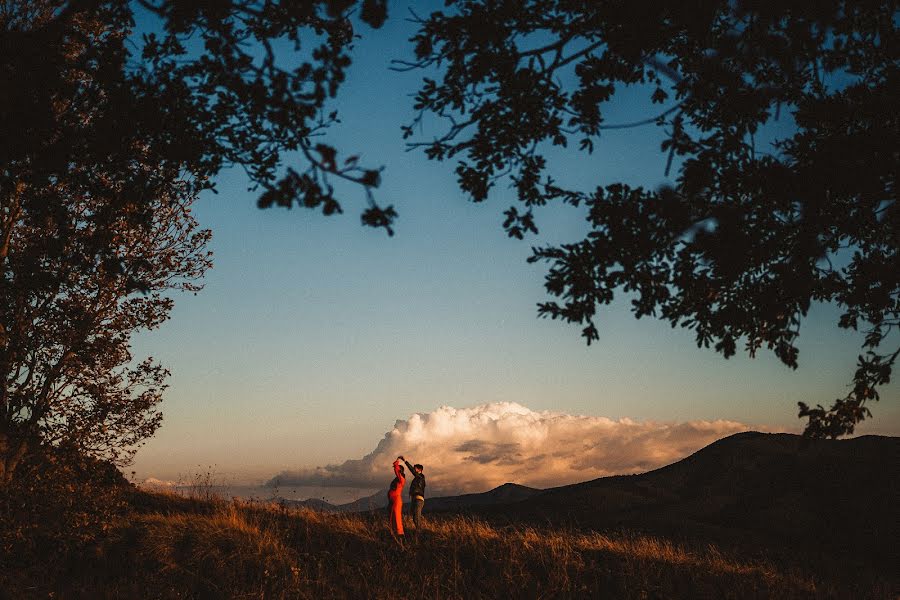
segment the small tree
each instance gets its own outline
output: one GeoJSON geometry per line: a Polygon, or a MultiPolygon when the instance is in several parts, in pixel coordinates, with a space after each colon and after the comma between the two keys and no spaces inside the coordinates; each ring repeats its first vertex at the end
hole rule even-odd
{"type": "Polygon", "coordinates": [[[448,129],[432,141],[414,142],[435,160],[455,159],[460,188],[476,202],[486,199],[492,186],[509,175],[522,206],[507,209],[504,226],[512,238],[538,232],[533,208],[551,203],[587,206],[588,236],[561,246],[536,248],[530,260],[550,263],[545,289],[557,299],[539,304],[539,315],[580,324],[587,343],[597,339],[596,311],[622,291],[630,295],[635,316],[654,316],[695,331],[697,344],[731,357],[742,343],[751,356],[763,347],[772,350],[785,365],[797,368],[799,326],[813,301],[836,303],[843,311],[837,326],[867,332],[851,392],[828,409],[800,404],[800,417],[808,417],[807,435],[833,437],[852,432],[856,423],[870,415],[867,403],[878,399],[877,387],[888,382],[900,349],[891,337],[900,325],[900,205],[897,200],[900,81],[900,9],[895,1],[770,2],[709,0],[694,2],[574,2],[552,0],[476,1],[447,2],[451,9],[418,19],[414,60],[397,67],[437,71],[438,79],[425,79],[416,99],[417,119],[404,130],[411,137],[425,112],[448,119],[448,129]],[[666,174],[675,168],[675,187],[653,191],[602,181],[594,191],[569,189],[555,182],[544,152],[547,147],[573,145],[586,154],[601,149],[604,129],[655,125],[665,129],[666,174]],[[623,86],[642,85],[659,109],[638,123],[606,123],[603,106],[623,86]],[[797,127],[768,148],[755,142],[764,126],[790,112],[797,127]]]}
{"type": "Polygon", "coordinates": [[[4,350],[0,367],[0,452],[0,481],[9,479],[29,444],[42,443],[73,448],[82,453],[123,463],[140,442],[155,432],[162,418],[157,409],[168,372],[150,359],[134,363],[129,347],[133,332],[155,328],[166,319],[174,303],[165,293],[171,290],[198,291],[197,281],[210,265],[210,254],[204,249],[211,233],[199,229],[190,212],[192,198],[174,181],[170,190],[138,201],[99,198],[58,185],[41,189],[35,198],[23,189],[15,200],[15,220],[4,222],[9,242],[3,261],[5,275],[0,286],[4,303],[0,308],[4,350]],[[45,203],[52,206],[51,212],[32,209],[45,203]]]}

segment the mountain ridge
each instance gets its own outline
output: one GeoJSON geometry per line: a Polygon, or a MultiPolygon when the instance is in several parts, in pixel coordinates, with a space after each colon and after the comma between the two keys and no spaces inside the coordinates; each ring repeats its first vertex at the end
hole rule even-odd
{"type": "Polygon", "coordinates": [[[744,432],[723,438],[674,463],[646,473],[614,476],[549,489],[521,502],[471,509],[487,519],[505,521],[527,521],[599,530],[628,529],[678,538],[709,539],[723,544],[817,548],[824,552],[871,557],[875,560],[900,562],[896,539],[900,539],[900,514],[896,505],[900,494],[900,437],[864,436],[842,440],[814,440],[797,435],[744,432]]]}

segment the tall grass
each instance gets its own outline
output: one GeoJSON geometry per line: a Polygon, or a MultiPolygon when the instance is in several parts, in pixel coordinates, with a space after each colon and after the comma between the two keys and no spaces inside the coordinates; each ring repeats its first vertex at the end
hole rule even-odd
{"type": "Polygon", "coordinates": [[[893,597],[887,584],[826,582],[808,573],[787,571],[763,560],[727,555],[713,547],[689,548],[661,539],[634,534],[604,534],[531,527],[500,527],[469,517],[431,518],[417,536],[411,526],[406,541],[397,540],[389,533],[386,514],[328,514],[235,500],[203,502],[159,494],[143,494],[132,513],[115,521],[108,537],[51,589],[39,585],[35,597],[54,592],[60,597],[127,598],[539,598],[758,598],[893,597]]]}

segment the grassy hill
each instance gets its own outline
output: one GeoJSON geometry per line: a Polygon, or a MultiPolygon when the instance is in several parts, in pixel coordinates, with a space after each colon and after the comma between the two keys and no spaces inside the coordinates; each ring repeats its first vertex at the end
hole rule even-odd
{"type": "Polygon", "coordinates": [[[712,546],[681,546],[660,538],[628,533],[613,534],[523,526],[494,526],[466,516],[434,517],[420,536],[400,543],[389,534],[385,518],[374,514],[339,514],[241,502],[193,501],[174,496],[139,493],[133,497],[131,510],[109,523],[108,531],[92,545],[58,563],[41,563],[38,569],[3,570],[0,586],[11,598],[524,598],[551,597],[682,598],[890,598],[893,591],[887,581],[832,581],[814,572],[781,568],[762,558],[725,553],[712,546]]]}
{"type": "Polygon", "coordinates": [[[900,596],[900,576],[892,565],[897,518],[896,438],[874,438],[807,444],[793,436],[743,434],[721,440],[680,462],[643,475],[609,478],[543,491],[508,484],[487,493],[458,497],[445,504],[457,512],[437,513],[441,502],[429,501],[426,529],[402,542],[390,536],[384,511],[350,514],[251,502],[193,498],[137,490],[106,466],[83,461],[70,465],[60,458],[33,464],[16,496],[7,489],[0,499],[0,598],[593,598],[895,598],[900,596]]]}

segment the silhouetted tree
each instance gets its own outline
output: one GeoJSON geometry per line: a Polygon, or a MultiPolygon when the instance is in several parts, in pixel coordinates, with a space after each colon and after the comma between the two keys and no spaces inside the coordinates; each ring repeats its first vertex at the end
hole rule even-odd
{"type": "Polygon", "coordinates": [[[336,178],[359,184],[368,195],[362,223],[390,231],[394,210],[378,206],[369,191],[379,184],[380,170],[360,166],[356,157],[342,157],[320,137],[337,116],[325,108],[343,80],[354,32],[347,14],[359,4],[361,20],[378,28],[387,14],[384,0],[302,2],[269,0],[218,2],[171,0],[0,0],[0,229],[0,481],[8,480],[30,444],[50,444],[113,460],[126,460],[136,444],[154,432],[161,418],[156,408],[167,372],[150,360],[134,364],[128,348],[132,332],[160,325],[173,305],[166,292],[173,289],[198,290],[196,282],[209,265],[206,231],[199,231],[188,209],[199,191],[214,188],[213,177],[225,166],[241,165],[260,192],[259,205],[319,207],[326,215],[342,211],[331,182],[336,178]],[[293,50],[289,68],[274,48],[287,45],[293,50]],[[298,154],[300,168],[284,166],[285,153],[298,154]]]}
{"type": "MultiPolygon", "coordinates": [[[[0,135],[10,142],[0,149],[0,164],[9,165],[0,181],[5,191],[23,178],[24,163],[31,178],[65,177],[68,159],[128,162],[128,142],[136,141],[161,164],[190,173],[194,189],[214,188],[213,176],[226,166],[241,165],[260,191],[259,206],[300,204],[330,214],[342,211],[331,184],[336,177],[359,184],[368,192],[379,184],[380,170],[362,167],[355,156],[342,157],[320,137],[338,115],[325,107],[344,79],[354,32],[347,13],[360,3],[362,20],[379,27],[387,14],[384,0],[324,0],[301,2],[270,0],[207,2],[188,0],[3,0],[0,4],[0,75],[4,93],[0,98],[0,135]],[[87,138],[82,123],[69,130],[61,120],[59,103],[79,99],[104,103],[87,138]],[[284,168],[285,153],[299,153],[301,168],[284,168]],[[68,54],[73,44],[89,40],[92,45],[76,55],[68,54]],[[90,87],[78,78],[90,76],[90,87]]],[[[362,219],[365,224],[389,229],[395,211],[377,205],[370,193],[362,219]]]]}
{"type": "Polygon", "coordinates": [[[156,409],[165,385],[166,370],[149,359],[135,363],[128,347],[134,331],[154,328],[167,318],[174,301],[164,293],[176,289],[197,291],[196,281],[210,264],[205,248],[210,232],[198,229],[189,209],[193,198],[173,183],[172,190],[139,200],[111,198],[57,184],[32,191],[20,190],[13,203],[13,215],[5,215],[9,246],[3,259],[4,277],[0,284],[3,354],[0,364],[0,392],[3,402],[0,417],[0,481],[9,478],[29,446],[39,443],[68,447],[84,454],[120,462],[127,459],[141,441],[154,433],[162,417],[156,409]],[[40,209],[46,202],[52,210],[40,209]]]}
{"type": "Polygon", "coordinates": [[[899,350],[886,340],[900,326],[900,209],[896,198],[900,156],[900,44],[897,1],[770,2],[709,0],[691,2],[514,0],[446,2],[451,8],[418,20],[414,61],[397,62],[397,69],[429,69],[415,101],[418,115],[403,133],[410,138],[426,112],[445,118],[449,127],[431,142],[412,142],[434,160],[456,159],[459,187],[478,203],[500,179],[509,177],[521,204],[506,211],[505,230],[516,239],[538,231],[532,207],[553,203],[586,207],[590,231],[582,241],[534,249],[530,261],[547,262],[546,291],[559,299],[539,304],[539,315],[581,324],[588,344],[599,337],[594,314],[620,291],[630,295],[635,316],[654,316],[695,331],[697,344],[731,357],[741,343],[752,356],[764,346],[791,368],[797,367],[799,326],[813,301],[835,303],[843,310],[838,325],[867,333],[851,392],[828,409],[800,404],[800,417],[808,417],[807,435],[833,437],[851,432],[870,413],[866,402],[878,399],[877,386],[888,382],[899,350]],[[654,191],[606,181],[592,191],[568,189],[554,181],[545,154],[550,146],[576,145],[581,152],[592,153],[606,129],[645,125],[665,128],[663,147],[675,186],[654,191]],[[603,107],[623,86],[641,86],[660,108],[641,123],[606,123],[603,107]],[[758,147],[754,140],[766,126],[790,113],[796,126],[769,148],[758,147]]]}

